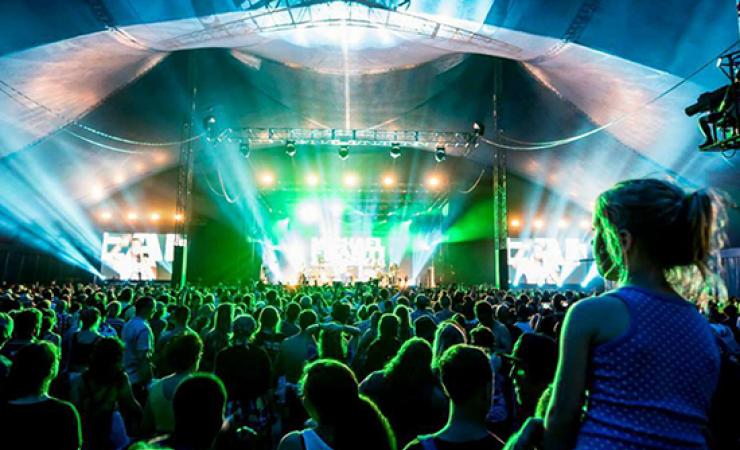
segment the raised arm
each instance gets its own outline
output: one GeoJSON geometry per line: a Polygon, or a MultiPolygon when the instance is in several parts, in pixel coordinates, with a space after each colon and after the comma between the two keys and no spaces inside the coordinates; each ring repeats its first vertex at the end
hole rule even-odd
{"type": "Polygon", "coordinates": [[[554,382],[554,392],[550,402],[545,423],[545,432],[543,440],[543,449],[550,450],[572,449],[574,445],[579,426],[583,406],[590,346],[593,334],[592,314],[594,300],[585,300],[574,305],[566,315],[560,341],[559,360],[554,382]]]}

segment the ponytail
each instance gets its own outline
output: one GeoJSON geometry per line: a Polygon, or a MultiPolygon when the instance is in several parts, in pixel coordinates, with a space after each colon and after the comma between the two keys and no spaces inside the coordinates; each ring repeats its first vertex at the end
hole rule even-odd
{"type": "Polygon", "coordinates": [[[683,219],[687,227],[688,237],[686,258],[681,262],[687,264],[676,264],[679,265],[695,265],[704,276],[708,271],[708,267],[707,263],[712,249],[712,239],[714,216],[713,199],[711,194],[705,190],[698,190],[686,196],[683,200],[682,211],[685,215],[683,219]]]}
{"type": "Polygon", "coordinates": [[[666,272],[669,282],[686,297],[693,298],[708,286],[707,280],[714,270],[712,258],[714,250],[722,247],[724,243],[723,225],[727,222],[722,197],[713,191],[701,189],[688,194],[673,182],[655,179],[641,179],[622,182],[599,196],[595,213],[603,241],[603,254],[597,255],[604,265],[602,269],[612,275],[615,270],[620,274],[609,279],[622,278],[626,275],[619,235],[620,230],[628,230],[653,261],[666,272]]]}

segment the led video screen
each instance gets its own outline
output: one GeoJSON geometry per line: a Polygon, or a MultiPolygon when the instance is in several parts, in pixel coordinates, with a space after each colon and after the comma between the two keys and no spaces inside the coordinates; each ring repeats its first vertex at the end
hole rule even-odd
{"type": "Polygon", "coordinates": [[[571,238],[562,239],[550,238],[532,238],[526,239],[508,238],[508,247],[509,282],[513,285],[551,285],[580,284],[586,282],[595,275],[589,242],[583,239],[571,238]]]}
{"type": "Polygon", "coordinates": [[[106,279],[148,281],[169,281],[172,276],[172,264],[174,257],[174,248],[177,234],[134,233],[109,233],[105,232],[103,238],[101,257],[102,266],[101,273],[106,279]]]}

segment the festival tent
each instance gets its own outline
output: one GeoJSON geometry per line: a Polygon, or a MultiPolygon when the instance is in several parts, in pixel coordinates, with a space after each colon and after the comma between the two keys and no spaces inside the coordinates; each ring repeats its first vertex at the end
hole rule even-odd
{"type": "MultiPolygon", "coordinates": [[[[603,0],[389,1],[121,1],[87,0],[45,1],[5,0],[0,15],[0,191],[0,230],[83,264],[85,248],[99,249],[100,235],[87,210],[105,198],[177,165],[183,118],[190,106],[188,54],[194,54],[199,90],[196,116],[215,115],[223,127],[255,127],[469,131],[474,120],[487,125],[489,143],[474,149],[462,147],[448,150],[450,154],[491,165],[494,148],[506,148],[510,171],[588,210],[597,194],[620,180],[645,176],[672,176],[689,188],[713,186],[739,199],[738,158],[696,150],[701,140],[695,121],[682,111],[702,93],[728,83],[714,64],[719,56],[735,48],[739,35],[734,2],[727,0],[607,1],[603,0]],[[158,164],[135,163],[138,154],[164,155],[158,164]],[[135,175],[116,179],[122,166],[135,175]]],[[[738,212],[730,211],[732,244],[740,244],[738,212]]]]}

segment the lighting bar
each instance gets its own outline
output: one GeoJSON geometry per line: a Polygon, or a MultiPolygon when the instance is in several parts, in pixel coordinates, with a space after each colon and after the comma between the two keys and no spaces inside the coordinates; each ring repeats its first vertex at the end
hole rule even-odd
{"type": "Polygon", "coordinates": [[[258,144],[272,144],[289,141],[297,145],[329,145],[376,146],[388,147],[394,145],[402,147],[427,147],[432,148],[445,147],[463,147],[475,136],[469,132],[412,131],[406,130],[395,131],[371,129],[309,129],[287,128],[243,128],[231,130],[234,138],[246,141],[253,145],[258,144]]]}

